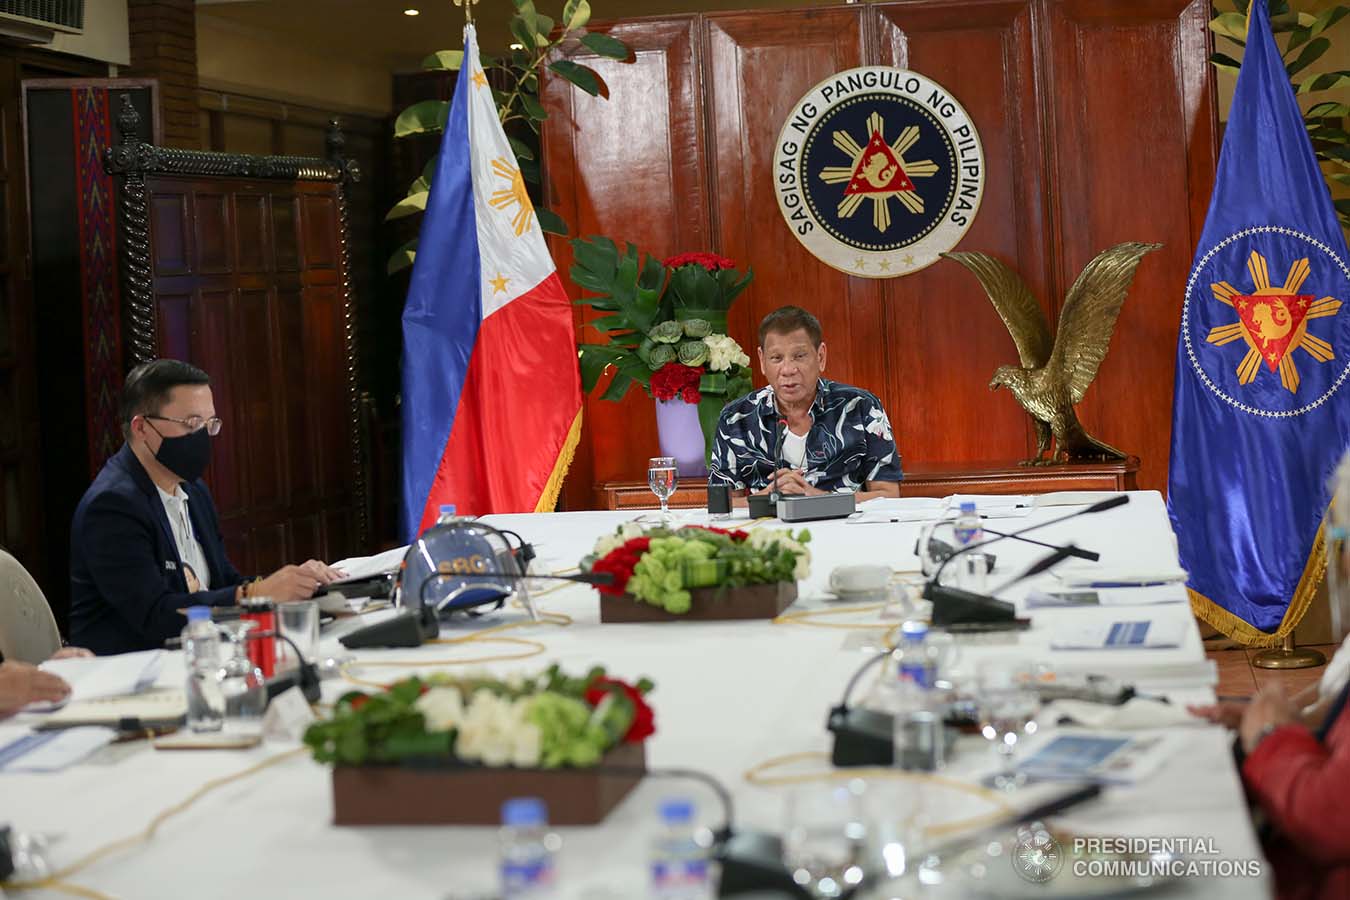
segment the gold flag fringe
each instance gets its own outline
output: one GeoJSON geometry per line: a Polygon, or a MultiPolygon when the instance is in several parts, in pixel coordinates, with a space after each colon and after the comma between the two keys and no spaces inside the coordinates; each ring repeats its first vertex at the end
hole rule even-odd
{"type": "Polygon", "coordinates": [[[1319,528],[1309,557],[1293,597],[1279,626],[1274,633],[1261,631],[1205,596],[1193,590],[1187,589],[1194,615],[1227,637],[1245,646],[1255,648],[1268,648],[1281,646],[1285,638],[1294,631],[1306,613],[1325,575],[1327,564],[1324,521],[1319,528]]]}
{"type": "Polygon", "coordinates": [[[583,409],[579,408],[565,438],[552,472],[544,487],[534,512],[550,512],[555,509],[562,484],[571,465],[579,442],[582,424],[583,409]]]}

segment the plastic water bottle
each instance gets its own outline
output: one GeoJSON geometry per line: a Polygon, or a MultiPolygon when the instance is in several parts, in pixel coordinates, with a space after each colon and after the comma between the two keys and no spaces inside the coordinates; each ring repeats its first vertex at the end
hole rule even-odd
{"type": "Polygon", "coordinates": [[[438,509],[438,517],[436,521],[436,525],[443,525],[454,521],[457,517],[457,507],[453,504],[441,504],[438,509]]]}
{"type": "Polygon", "coordinates": [[[198,605],[187,608],[187,624],[182,633],[182,643],[186,671],[187,725],[193,732],[213,732],[222,730],[225,710],[225,703],[218,675],[220,667],[221,653],[219,629],[211,620],[210,607],[198,605]]]}
{"type": "Polygon", "coordinates": [[[928,627],[924,622],[908,621],[902,625],[902,640],[894,652],[895,680],[892,699],[894,762],[900,768],[931,771],[941,768],[945,762],[945,737],[940,697],[934,687],[938,677],[938,649],[927,642],[928,627]]]}
{"type": "Polygon", "coordinates": [[[896,668],[896,677],[902,681],[911,681],[925,689],[931,689],[936,683],[938,672],[937,650],[927,643],[928,625],[922,621],[910,620],[901,625],[902,639],[893,654],[896,668]]]}
{"type": "Polygon", "coordinates": [[[709,875],[708,852],[696,839],[693,822],[694,805],[685,798],[671,798],[663,801],[659,806],[660,825],[651,847],[651,900],[706,900],[709,896],[709,875]]]}
{"type": "Polygon", "coordinates": [[[963,501],[960,506],[960,511],[954,523],[956,541],[959,547],[963,547],[982,539],[982,526],[974,501],[963,501]]]}
{"type": "Polygon", "coordinates": [[[502,827],[500,831],[500,867],[501,897],[505,900],[520,898],[539,900],[556,897],[555,855],[561,846],[561,836],[549,830],[546,804],[538,797],[521,797],[508,800],[502,806],[502,827]]]}

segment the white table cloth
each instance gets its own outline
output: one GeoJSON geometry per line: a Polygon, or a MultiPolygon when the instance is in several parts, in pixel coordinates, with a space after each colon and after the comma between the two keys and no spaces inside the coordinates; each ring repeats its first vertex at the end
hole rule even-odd
{"type": "MultiPolygon", "coordinates": [[[[539,597],[539,607],[573,617],[570,627],[542,624],[509,632],[547,645],[546,655],[491,667],[494,672],[537,671],[555,660],[578,674],[597,662],[622,678],[652,677],[658,733],[648,743],[648,765],[695,767],[722,779],[735,797],[737,824],[780,830],[784,789],[750,786],[743,773],[772,756],[830,748],[824,720],[850,675],[866,658],[854,631],[759,622],[655,625],[600,625],[596,592],[575,584],[539,597]]],[[[333,826],[328,770],[301,755],[210,794],[167,823],[151,842],[104,859],[70,880],[121,897],[441,898],[491,892],[495,888],[496,834],[489,828],[340,828],[333,826]]],[[[57,775],[0,775],[0,818],[25,831],[51,832],[57,866],[117,838],[138,831],[157,813],[183,799],[209,778],[239,770],[292,747],[270,743],[252,751],[157,751],[141,742],[108,748],[89,762],[57,775]]],[[[1101,798],[1056,820],[1074,832],[1118,836],[1201,836],[1213,839],[1221,859],[1261,859],[1229,750],[1230,737],[1219,728],[1180,728],[1182,748],[1156,776],[1137,786],[1108,788],[1101,798]]],[[[1187,623],[1185,643],[1175,650],[1050,651],[1049,635],[1057,622],[1121,616],[1119,609],[1032,610],[1033,629],[966,647],[966,661],[999,657],[1036,660],[1061,671],[1107,672],[1179,702],[1212,701],[1213,675],[1186,604],[1145,608],[1140,617],[1174,617],[1187,623]]],[[[566,842],[560,858],[562,897],[645,897],[647,848],[659,799],[677,793],[695,798],[702,822],[720,824],[720,811],[712,793],[700,785],[649,778],[599,827],[561,829],[566,842]]],[[[1039,540],[1076,543],[1102,553],[1102,565],[1176,566],[1175,544],[1159,494],[1137,491],[1125,507],[1039,530],[1039,540]]],[[[919,524],[811,523],[813,566],[795,609],[838,608],[823,592],[831,567],[846,562],[879,562],[904,570],[918,567],[913,552],[919,524]]],[[[573,567],[599,536],[635,516],[629,511],[488,517],[491,524],[516,530],[536,545],[540,572],[573,567]]],[[[1183,881],[1154,896],[1266,897],[1270,880],[1264,877],[1183,881]]],[[[465,658],[512,651],[508,645],[468,645],[360,652],[364,660],[465,658]]],[[[921,793],[931,823],[989,812],[983,800],[929,787],[921,793]]],[[[886,816],[904,818],[917,797],[909,782],[880,780],[871,787],[871,802],[886,816]]],[[[945,774],[970,780],[995,768],[990,750],[966,739],[945,774]]],[[[1006,540],[998,545],[997,583],[1044,555],[1044,549],[1006,540]]],[[[1034,511],[1029,518],[999,520],[1003,531],[1071,512],[1063,507],[1034,511]]],[[[385,682],[416,671],[373,667],[360,675],[385,682]]],[[[175,683],[183,671],[177,653],[166,661],[162,683],[175,683]]],[[[1012,589],[1011,597],[1056,584],[1049,575],[1012,589]]],[[[491,618],[492,625],[522,617],[518,609],[491,618]]],[[[329,700],[351,686],[328,681],[329,700]]],[[[700,513],[683,513],[683,521],[707,523],[700,513]]],[[[328,634],[325,649],[337,650],[335,634],[328,634]]]]}

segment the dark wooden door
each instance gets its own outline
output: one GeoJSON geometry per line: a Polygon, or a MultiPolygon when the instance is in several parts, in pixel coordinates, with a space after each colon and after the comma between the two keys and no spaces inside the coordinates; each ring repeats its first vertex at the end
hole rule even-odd
{"type": "Polygon", "coordinates": [[[0,543],[39,578],[46,569],[46,554],[44,550],[39,391],[36,381],[34,329],[25,260],[26,218],[20,95],[20,64],[16,58],[0,56],[0,543]]]}
{"type": "Polygon", "coordinates": [[[264,573],[312,557],[332,560],[357,551],[358,500],[351,446],[344,261],[341,250],[340,187],[338,183],[154,176],[147,179],[157,355],[189,360],[211,374],[216,408],[226,424],[215,441],[207,479],[221,514],[222,529],[232,559],[243,572],[264,573]]]}

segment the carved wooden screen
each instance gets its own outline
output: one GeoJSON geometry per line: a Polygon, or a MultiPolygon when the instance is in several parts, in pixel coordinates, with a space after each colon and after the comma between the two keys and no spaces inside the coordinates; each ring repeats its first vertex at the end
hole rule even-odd
{"type": "Polygon", "coordinates": [[[329,135],[330,158],[256,157],[165,149],[130,140],[110,150],[109,166],[119,177],[120,257],[123,269],[129,366],[156,357],[184,358],[211,374],[216,410],[225,421],[206,477],[219,510],[226,546],[240,571],[266,573],[290,561],[340,558],[364,549],[364,501],[358,429],[353,314],[348,269],[345,187],[358,173],[340,157],[341,137],[334,126],[329,135]]]}
{"type": "MultiPolygon", "coordinates": [[[[1023,458],[1035,447],[1029,419],[1006,392],[986,388],[995,367],[1018,360],[1013,343],[973,276],[954,263],[942,262],[908,277],[878,281],[846,276],[812,257],[782,223],[772,181],[773,152],[785,115],[802,95],[826,76],[857,65],[886,64],[912,68],[938,81],[962,102],[979,129],[988,166],[982,207],[959,249],[990,252],[1019,270],[1054,323],[1066,290],[1094,253],[1125,240],[1158,241],[1166,246],[1143,262],[1096,383],[1078,411],[1094,435],[1141,458],[1140,487],[1165,487],[1173,373],[1181,295],[1210,194],[1217,155],[1213,84],[1207,67],[1209,3],[1199,0],[904,0],[798,9],[703,14],[588,26],[615,34],[635,50],[631,65],[600,58],[578,44],[567,54],[597,69],[609,87],[609,99],[591,98],[559,77],[545,82],[543,150],[552,207],[576,233],[631,241],[658,257],[711,249],[755,269],[755,281],[733,307],[729,332],[750,350],[759,318],[782,303],[799,302],[820,315],[830,349],[828,375],[876,391],[889,412],[903,458],[913,463],[967,463],[1023,458]]],[[[569,508],[591,506],[597,484],[641,478],[644,458],[658,452],[651,399],[634,390],[621,404],[587,397],[583,438],[565,488],[569,508]]],[[[573,260],[565,239],[550,244],[561,273],[573,260]]],[[[600,340],[598,333],[579,326],[581,340],[600,340]]],[[[594,313],[578,309],[578,326],[594,313]]]]}

